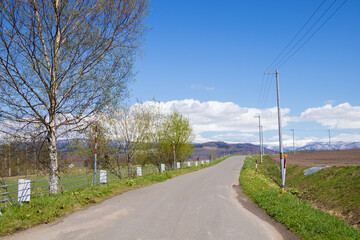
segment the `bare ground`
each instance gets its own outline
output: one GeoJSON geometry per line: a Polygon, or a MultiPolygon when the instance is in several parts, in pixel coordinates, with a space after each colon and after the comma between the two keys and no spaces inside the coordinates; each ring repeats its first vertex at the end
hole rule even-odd
{"type": "MultiPolygon", "coordinates": [[[[356,166],[360,165],[360,149],[350,149],[348,150],[343,150],[321,151],[300,152],[296,152],[296,154],[288,153],[287,164],[299,165],[308,166],[356,166]]],[[[279,154],[271,154],[270,157],[274,162],[279,162],[279,154]]]]}

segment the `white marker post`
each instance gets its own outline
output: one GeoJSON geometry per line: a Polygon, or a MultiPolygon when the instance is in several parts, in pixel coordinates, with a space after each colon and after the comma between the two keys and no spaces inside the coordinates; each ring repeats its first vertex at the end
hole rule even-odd
{"type": "Polygon", "coordinates": [[[100,170],[100,184],[106,184],[107,180],[107,171],[105,170],[100,170]]]}
{"type": "Polygon", "coordinates": [[[161,172],[164,172],[165,170],[165,164],[161,164],[161,172]]]}
{"type": "Polygon", "coordinates": [[[23,179],[19,179],[18,182],[18,204],[21,205],[22,205],[23,202],[28,202],[30,201],[30,197],[31,181],[29,180],[23,179]]]}
{"type": "Polygon", "coordinates": [[[142,168],[141,167],[137,167],[137,176],[142,176],[142,168]]]}

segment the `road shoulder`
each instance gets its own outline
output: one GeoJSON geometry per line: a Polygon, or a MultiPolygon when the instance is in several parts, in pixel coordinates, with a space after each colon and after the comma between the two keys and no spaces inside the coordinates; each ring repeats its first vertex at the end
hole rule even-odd
{"type": "Polygon", "coordinates": [[[277,222],[272,218],[263,210],[255,203],[250,200],[242,191],[242,189],[241,185],[232,185],[232,186],[235,191],[237,195],[237,199],[242,206],[249,211],[260,218],[264,221],[268,223],[276,229],[282,236],[284,240],[299,240],[302,238],[300,238],[289,230],[283,225],[281,223],[277,222]]]}

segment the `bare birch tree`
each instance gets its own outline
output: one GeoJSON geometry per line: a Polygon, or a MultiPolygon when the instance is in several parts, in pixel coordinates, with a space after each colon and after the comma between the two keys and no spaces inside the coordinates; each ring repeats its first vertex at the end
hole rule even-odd
{"type": "Polygon", "coordinates": [[[49,177],[50,193],[57,193],[58,170],[57,151],[56,144],[57,138],[72,131],[86,128],[92,122],[83,120],[94,120],[96,115],[112,110],[110,105],[116,105],[125,96],[128,82],[133,75],[132,66],[136,55],[143,40],[145,28],[142,21],[148,12],[148,0],[120,0],[116,1],[76,0],[54,0],[50,1],[40,0],[0,0],[0,120],[3,124],[2,131],[12,134],[26,135],[26,130],[31,130],[31,125],[39,125],[43,128],[38,134],[46,137],[49,155],[49,177]],[[17,126],[16,132],[10,126],[17,126]],[[5,123],[9,123],[7,127],[3,127],[5,123]]]}
{"type": "Polygon", "coordinates": [[[154,106],[150,105],[137,103],[129,108],[124,108],[113,115],[108,130],[113,136],[113,142],[114,148],[111,152],[113,153],[112,159],[107,160],[107,167],[119,177],[121,177],[120,170],[121,165],[125,160],[129,175],[131,172],[131,168],[134,162],[140,161],[142,157],[145,157],[146,149],[152,124],[156,115],[154,106]]]}

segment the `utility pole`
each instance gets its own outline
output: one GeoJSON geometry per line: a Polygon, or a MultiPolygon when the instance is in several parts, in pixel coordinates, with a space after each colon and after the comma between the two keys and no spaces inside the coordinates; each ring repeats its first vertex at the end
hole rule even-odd
{"type": "Polygon", "coordinates": [[[329,128],[328,132],[329,138],[329,151],[331,151],[331,131],[329,128]]]}
{"type": "Polygon", "coordinates": [[[261,119],[260,115],[256,115],[255,117],[254,115],[254,118],[258,118],[259,120],[259,127],[258,125],[259,129],[259,139],[260,147],[259,145],[260,149],[260,156],[261,164],[263,160],[262,149],[262,141],[261,126],[261,119]]]}
{"type": "Polygon", "coordinates": [[[295,142],[294,133],[294,129],[290,129],[291,132],[292,130],[293,140],[293,152],[295,155],[295,142]]]}
{"type": "Polygon", "coordinates": [[[280,99],[279,82],[278,70],[275,71],[277,72],[263,73],[266,74],[275,74],[276,76],[277,97],[278,118],[278,122],[279,140],[280,160],[282,182],[282,194],[284,194],[285,177],[284,168],[284,156],[283,152],[282,135],[281,113],[280,103],[280,99]]]}

